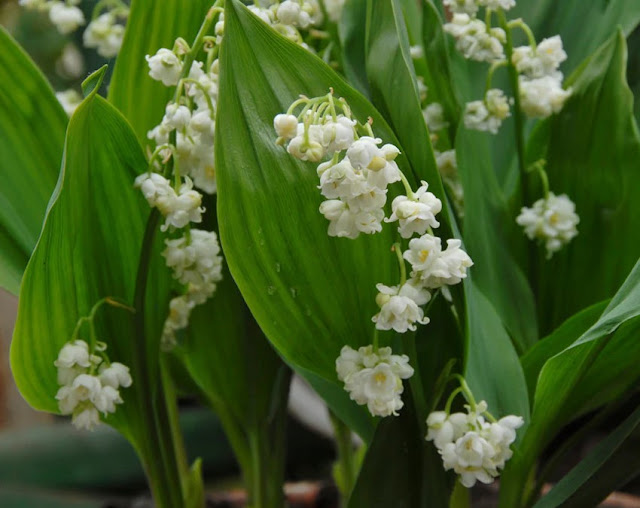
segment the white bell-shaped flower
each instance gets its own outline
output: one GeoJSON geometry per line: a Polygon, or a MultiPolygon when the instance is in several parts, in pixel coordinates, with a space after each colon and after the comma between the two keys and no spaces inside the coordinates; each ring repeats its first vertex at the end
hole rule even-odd
{"type": "Polygon", "coordinates": [[[154,56],[146,55],[146,59],[150,69],[149,74],[152,79],[160,81],[166,86],[173,86],[177,85],[181,75],[183,64],[174,52],[165,48],[160,48],[154,56]]]}
{"type": "Polygon", "coordinates": [[[545,243],[548,258],[567,244],[578,234],[577,227],[580,218],[575,212],[575,205],[565,194],[558,196],[550,192],[548,199],[541,199],[535,202],[532,208],[523,207],[520,214],[516,219],[517,223],[523,227],[526,235],[531,239],[537,239],[545,243]]]}
{"type": "Polygon", "coordinates": [[[431,193],[427,192],[428,184],[423,181],[421,186],[414,194],[413,200],[403,195],[396,197],[392,203],[392,215],[384,222],[390,222],[399,221],[399,226],[398,230],[403,238],[410,238],[416,233],[421,235],[425,233],[429,227],[436,228],[440,225],[435,217],[442,209],[442,202],[431,193]]]}
{"type": "Polygon", "coordinates": [[[430,320],[424,316],[424,311],[419,307],[430,299],[430,294],[424,289],[417,291],[415,287],[409,283],[407,283],[401,287],[397,286],[389,287],[382,284],[377,284],[377,288],[379,293],[376,299],[381,311],[371,319],[376,324],[376,328],[380,330],[394,330],[399,333],[403,333],[416,330],[416,323],[421,324],[427,324],[430,320]],[[417,304],[416,299],[424,303],[417,304]]]}

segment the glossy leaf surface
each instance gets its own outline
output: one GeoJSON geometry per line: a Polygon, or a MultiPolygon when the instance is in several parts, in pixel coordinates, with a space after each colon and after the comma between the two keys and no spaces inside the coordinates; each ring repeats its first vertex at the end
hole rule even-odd
{"type": "MultiPolygon", "coordinates": [[[[48,211],[44,229],[25,274],[11,353],[13,373],[22,395],[35,408],[51,412],[58,412],[55,396],[58,388],[54,363],[60,349],[70,338],[79,318],[88,315],[94,304],[107,296],[119,298],[131,304],[135,288],[140,249],[149,208],[132,184],[136,174],[146,170],[146,161],[131,129],[124,118],[102,98],[92,94],[79,107],[70,123],[66,138],[62,172],[48,211]]],[[[98,314],[97,331],[99,338],[107,343],[110,359],[131,366],[133,379],[145,377],[138,367],[144,356],[148,365],[157,365],[158,344],[162,322],[159,311],[166,308],[166,279],[152,276],[147,301],[148,309],[147,330],[150,338],[148,344],[134,332],[132,316],[126,311],[105,306],[98,314]]],[[[122,393],[126,402],[111,421],[122,430],[135,425],[138,404],[149,395],[140,381],[122,393]]],[[[81,338],[89,340],[86,326],[80,333],[81,338]]]]}
{"type": "MultiPolygon", "coordinates": [[[[299,162],[274,143],[273,117],[284,111],[301,94],[312,97],[326,94],[332,86],[336,95],[346,97],[357,119],[372,116],[375,133],[387,142],[397,142],[381,117],[370,104],[316,57],[274,32],[237,2],[227,3],[225,18],[225,38],[221,58],[221,84],[218,123],[226,126],[218,131],[216,142],[219,191],[218,210],[222,240],[232,274],[259,325],[287,362],[306,376],[327,399],[336,413],[367,438],[371,436],[372,422],[367,412],[350,401],[335,373],[335,361],[343,345],[360,346],[372,343],[373,325],[370,320],[375,313],[376,282],[395,284],[397,279],[397,264],[389,249],[394,240],[392,228],[386,228],[379,234],[351,240],[328,237],[328,223],[317,210],[322,198],[317,188],[318,182],[314,164],[299,162]]],[[[401,156],[398,162],[407,169],[406,159],[401,156]]]]}
{"type": "Polygon", "coordinates": [[[538,302],[542,330],[547,332],[576,312],[594,303],[612,297],[640,256],[640,242],[629,242],[640,228],[640,168],[637,163],[640,158],[640,139],[633,114],[633,98],[625,79],[627,57],[625,41],[621,33],[615,35],[590,58],[572,83],[573,94],[560,115],[555,116],[541,126],[539,135],[531,145],[531,158],[546,158],[551,191],[558,195],[565,193],[576,203],[576,212],[579,216],[578,235],[571,243],[547,262],[539,251],[539,293],[538,302]],[[591,248],[601,244],[601,249],[591,248]]]}
{"type": "Polygon", "coordinates": [[[173,95],[174,91],[160,82],[152,79],[149,75],[149,68],[145,59],[145,55],[153,55],[161,48],[172,49],[176,38],[181,37],[190,44],[209,9],[214,3],[210,0],[162,0],[161,4],[154,0],[132,0],[129,18],[122,47],[117,59],[110,85],[108,98],[125,116],[133,128],[142,146],[148,145],[147,132],[161,122],[165,107],[173,95]]]}
{"type": "Polygon", "coordinates": [[[54,189],[60,166],[64,142],[64,133],[68,119],[47,81],[28,56],[2,27],[0,27],[0,117],[0,241],[0,285],[14,294],[18,293],[23,272],[40,233],[47,205],[54,189]]]}
{"type": "Polygon", "coordinates": [[[537,384],[531,424],[504,475],[505,486],[501,500],[502,506],[515,506],[515,500],[536,457],[552,438],[554,431],[567,422],[583,413],[620,396],[636,384],[638,378],[637,363],[640,358],[640,345],[636,339],[640,323],[640,264],[638,263],[598,320],[561,352],[550,358],[541,369],[537,384]]]}

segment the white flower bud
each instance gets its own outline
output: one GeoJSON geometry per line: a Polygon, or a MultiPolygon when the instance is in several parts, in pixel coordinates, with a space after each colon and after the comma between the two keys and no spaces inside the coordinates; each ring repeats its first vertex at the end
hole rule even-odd
{"type": "Polygon", "coordinates": [[[154,80],[161,81],[166,86],[173,86],[177,85],[182,73],[182,63],[175,53],[165,48],[160,48],[156,54],[152,56],[148,55],[145,57],[149,65],[150,70],[149,74],[154,80]]]}
{"type": "Polygon", "coordinates": [[[296,136],[297,132],[298,124],[298,120],[296,116],[292,115],[282,114],[278,114],[274,119],[274,127],[278,136],[287,139],[291,139],[296,136]]]}

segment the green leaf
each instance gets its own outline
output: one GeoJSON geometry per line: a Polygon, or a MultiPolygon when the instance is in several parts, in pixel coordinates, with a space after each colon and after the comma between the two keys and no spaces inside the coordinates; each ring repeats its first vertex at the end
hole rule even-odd
{"type": "Polygon", "coordinates": [[[82,88],[84,96],[86,97],[99,90],[101,86],[105,76],[107,69],[108,65],[103,65],[102,67],[94,72],[85,79],[82,83],[82,88]]]}
{"type": "Polygon", "coordinates": [[[409,41],[404,18],[399,0],[368,0],[367,12],[366,67],[370,85],[372,101],[392,126],[405,150],[417,180],[426,180],[429,185],[429,190],[443,201],[443,206],[441,231],[447,236],[451,235],[450,218],[442,184],[436,165],[432,147],[420,105],[416,76],[409,48],[409,41]]]}
{"type": "Polygon", "coordinates": [[[468,340],[465,361],[465,377],[477,400],[486,400],[491,414],[502,416],[513,414],[524,417],[525,424],[529,424],[529,403],[525,378],[516,352],[497,312],[491,302],[475,284],[475,270],[465,281],[465,293],[468,317],[467,328],[468,340]]]}
{"type": "MultiPolygon", "coordinates": [[[[319,192],[315,165],[297,161],[274,143],[273,117],[284,110],[302,93],[310,97],[324,95],[332,86],[337,96],[345,97],[357,118],[373,117],[375,133],[387,142],[397,142],[384,121],[371,105],[318,58],[277,34],[235,1],[227,3],[225,18],[225,40],[222,47],[220,95],[218,123],[226,127],[217,131],[216,146],[219,192],[218,209],[221,237],[231,272],[259,325],[286,361],[309,379],[328,401],[335,413],[367,439],[371,437],[373,424],[366,411],[353,403],[338,381],[335,371],[335,360],[345,344],[355,347],[371,344],[373,335],[372,317],[376,312],[376,282],[393,283],[398,277],[397,263],[389,249],[395,240],[391,227],[374,236],[363,235],[356,240],[328,237],[327,222],[317,210],[322,198],[319,192]]],[[[407,167],[406,158],[399,156],[400,167],[407,167]]]]}
{"type": "Polygon", "coordinates": [[[630,437],[640,423],[640,406],[633,413],[608,436],[592,449],[586,457],[553,487],[550,492],[535,504],[533,508],[580,507],[597,503],[605,498],[609,492],[625,484],[630,477],[630,472],[637,474],[640,464],[637,452],[630,456],[621,449],[629,445],[630,437]],[[604,472],[605,478],[600,477],[604,472]]]}
{"type": "Polygon", "coordinates": [[[597,321],[565,349],[548,360],[540,372],[535,395],[534,407],[531,424],[519,448],[505,471],[503,495],[501,499],[502,506],[516,506],[515,502],[538,453],[550,442],[555,432],[564,424],[583,413],[620,396],[636,384],[638,377],[636,365],[640,359],[640,345],[636,339],[640,325],[640,261],[597,321]]]}
{"type": "Polygon", "coordinates": [[[148,76],[149,68],[144,56],[155,54],[161,47],[172,49],[177,37],[181,37],[190,43],[204,19],[205,15],[214,2],[210,0],[162,0],[161,5],[155,0],[133,0],[122,47],[118,56],[110,84],[108,98],[124,115],[132,126],[143,147],[147,144],[147,132],[161,122],[165,107],[173,95],[173,88],[169,88],[148,76]]]}
{"type": "Polygon", "coordinates": [[[343,50],[343,61],[344,73],[349,83],[355,88],[365,95],[369,97],[369,86],[366,72],[365,51],[365,42],[367,26],[366,18],[367,6],[367,0],[347,0],[344,5],[342,13],[338,24],[338,28],[340,40],[343,50]]]}
{"type": "Polygon", "coordinates": [[[452,73],[449,52],[449,45],[442,27],[442,20],[436,7],[429,1],[425,1],[423,7],[423,26],[422,41],[424,49],[426,63],[425,84],[428,88],[427,97],[428,103],[437,102],[443,105],[445,118],[450,122],[450,134],[455,134],[460,113],[460,105],[456,93],[455,81],[452,73]]]}
{"type": "Polygon", "coordinates": [[[625,79],[627,53],[622,33],[617,33],[590,58],[572,80],[573,94],[561,113],[542,124],[531,149],[534,154],[546,158],[551,190],[556,194],[566,193],[575,203],[580,220],[578,236],[549,261],[539,260],[539,307],[542,329],[548,331],[579,310],[613,295],[640,256],[640,243],[631,241],[640,227],[640,172],[637,162],[640,157],[640,139],[633,115],[633,98],[625,79]],[[572,282],[559,284],[560,280],[572,282]],[[604,246],[595,250],[594,245],[604,246]]]}
{"type": "Polygon", "coordinates": [[[567,320],[550,335],[546,338],[542,339],[521,358],[521,361],[527,382],[530,398],[534,397],[536,385],[539,373],[547,360],[565,349],[572,344],[574,340],[588,330],[590,326],[594,324],[605,309],[609,302],[605,301],[594,305],[578,313],[567,320]]]}
{"type": "MultiPolygon", "coordinates": [[[[283,433],[285,427],[281,417],[286,417],[286,406],[288,391],[288,370],[269,344],[250,314],[229,272],[225,268],[223,281],[219,283],[214,297],[193,311],[184,343],[180,344],[175,353],[198,388],[197,394],[214,410],[221,420],[240,464],[245,471],[250,471],[251,461],[249,435],[263,428],[271,428],[275,423],[283,433]]],[[[279,481],[272,476],[268,476],[272,482],[279,481]]]]}
{"type": "Polygon", "coordinates": [[[45,78],[27,55],[1,26],[0,28],[0,130],[0,234],[0,285],[14,294],[18,293],[23,272],[40,233],[48,201],[54,188],[62,156],[64,133],[68,119],[45,78]]]}
{"type": "Polygon", "coordinates": [[[560,3],[556,0],[518,0],[516,7],[509,13],[511,18],[521,17],[531,26],[538,40],[560,34],[568,57],[567,61],[561,66],[566,75],[572,71],[604,42],[620,27],[627,37],[640,22],[640,3],[626,0],[595,0],[591,2],[580,0],[564,0],[560,3]]]}
{"type": "MultiPolygon", "coordinates": [[[[36,409],[58,413],[55,397],[58,387],[54,362],[60,349],[70,338],[79,318],[87,315],[98,301],[109,296],[132,303],[145,222],[150,210],[132,184],[137,174],[146,170],[147,164],[133,132],[122,116],[102,98],[96,95],[94,90],[76,111],[69,125],[61,174],[47,214],[43,231],[25,273],[11,352],[12,369],[17,385],[25,399],[36,409]]],[[[157,242],[151,265],[151,271],[158,270],[158,275],[150,278],[146,304],[154,312],[145,312],[148,335],[145,340],[134,332],[132,316],[127,311],[106,306],[98,313],[97,336],[107,343],[109,359],[129,365],[136,383],[123,393],[124,403],[108,421],[130,438],[146,431],[139,427],[142,407],[148,404],[151,389],[142,380],[148,375],[140,370],[143,363],[149,366],[152,380],[156,369],[162,322],[158,320],[158,310],[167,308],[167,275],[157,242]]],[[[88,340],[86,327],[79,337],[88,340]]]]}
{"type": "Polygon", "coordinates": [[[534,297],[527,280],[511,253],[514,244],[522,243],[521,231],[512,216],[491,164],[486,134],[472,131],[461,125],[456,138],[456,152],[460,176],[465,192],[464,196],[466,213],[464,219],[463,235],[467,249],[475,265],[471,268],[476,285],[488,298],[500,316],[518,351],[524,352],[537,341],[538,337],[534,297]]]}
{"type": "Polygon", "coordinates": [[[373,440],[366,454],[354,489],[349,502],[349,508],[389,508],[447,508],[451,486],[438,455],[431,443],[425,443],[420,427],[411,408],[413,404],[411,390],[406,390],[402,397],[408,402],[398,416],[383,419],[377,427],[373,440]]]}

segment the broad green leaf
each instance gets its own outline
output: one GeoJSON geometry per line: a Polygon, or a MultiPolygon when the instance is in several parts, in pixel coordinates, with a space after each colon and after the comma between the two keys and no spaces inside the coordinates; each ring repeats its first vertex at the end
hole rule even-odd
{"type": "Polygon", "coordinates": [[[487,400],[490,412],[498,417],[513,414],[524,417],[525,424],[529,424],[529,403],[525,378],[516,352],[497,312],[491,302],[481,291],[475,281],[476,270],[465,281],[465,293],[468,317],[467,328],[468,339],[465,361],[465,377],[477,400],[487,400]]]}
{"type": "Polygon", "coordinates": [[[370,85],[372,101],[392,126],[404,148],[417,179],[427,181],[431,191],[443,201],[442,224],[440,230],[445,236],[451,235],[450,218],[442,184],[436,165],[432,147],[420,105],[415,71],[409,49],[409,41],[402,9],[399,0],[367,0],[366,68],[370,85]]]}
{"type": "Polygon", "coordinates": [[[436,7],[429,1],[425,1],[423,8],[423,25],[422,42],[424,49],[426,64],[425,83],[428,89],[427,96],[428,103],[437,102],[442,104],[445,114],[445,118],[449,121],[452,138],[456,131],[458,121],[460,114],[460,107],[456,92],[455,80],[452,73],[449,52],[449,45],[442,27],[442,19],[436,7]]]}
{"type": "Polygon", "coordinates": [[[527,382],[530,398],[533,398],[539,373],[547,360],[570,346],[573,342],[593,325],[602,314],[609,302],[605,301],[594,305],[578,313],[570,318],[555,330],[549,336],[542,339],[521,358],[521,361],[527,382]]]}
{"type": "Polygon", "coordinates": [[[165,107],[173,95],[173,89],[153,80],[148,74],[149,68],[144,56],[155,54],[161,47],[172,49],[176,38],[181,37],[190,44],[213,1],[209,0],[163,0],[160,4],[155,0],[132,0],[123,44],[118,56],[109,88],[108,100],[119,109],[131,124],[143,147],[147,145],[147,132],[161,122],[165,107]]]}
{"type": "Polygon", "coordinates": [[[534,407],[531,424],[504,475],[505,483],[508,487],[503,490],[502,506],[515,506],[514,502],[538,453],[547,445],[555,433],[563,424],[585,412],[618,397],[636,384],[638,377],[636,365],[640,359],[640,345],[636,339],[640,325],[640,261],[597,321],[565,349],[548,360],[540,372],[535,395],[534,407]]]}
{"type": "MultiPolygon", "coordinates": [[[[196,392],[218,415],[233,447],[239,462],[245,473],[251,472],[250,435],[259,431],[284,432],[289,378],[288,369],[276,354],[251,316],[229,272],[225,269],[223,281],[219,284],[214,297],[193,311],[184,343],[180,344],[175,353],[198,388],[196,392]]],[[[268,472],[270,482],[284,481],[273,476],[276,464],[268,472]]],[[[277,450],[271,449],[264,461],[275,455],[277,450]]],[[[273,443],[266,442],[266,447],[273,443]]]]}
{"type": "Polygon", "coordinates": [[[629,35],[640,22],[640,3],[626,0],[595,0],[588,2],[581,0],[518,0],[516,7],[508,13],[510,18],[522,17],[532,28],[538,40],[560,34],[568,56],[567,62],[561,66],[566,75],[573,70],[603,43],[620,27],[625,35],[629,35]]]}
{"type": "Polygon", "coordinates": [[[580,70],[572,83],[573,95],[561,113],[541,125],[540,133],[531,148],[533,157],[546,157],[551,190],[556,194],[566,193],[576,204],[576,212],[580,218],[577,236],[548,262],[539,255],[539,292],[538,301],[542,331],[548,331],[579,310],[613,295],[640,256],[640,242],[633,241],[640,226],[640,168],[637,163],[640,158],[640,139],[633,114],[633,98],[625,80],[627,53],[623,36],[619,32],[597,51],[580,70]],[[594,250],[594,244],[602,247],[594,250]]]}
{"type": "Polygon", "coordinates": [[[456,152],[460,176],[464,189],[465,210],[463,238],[474,265],[471,269],[476,286],[485,294],[497,311],[519,352],[525,352],[538,338],[534,297],[527,280],[511,253],[515,245],[522,243],[521,232],[510,214],[508,205],[491,166],[487,135],[469,130],[461,125],[456,138],[456,152]]]}
{"type": "Polygon", "coordinates": [[[422,13],[423,7],[422,2],[417,2],[413,0],[399,0],[399,4],[403,13],[403,17],[406,21],[406,25],[408,40],[411,45],[416,45],[421,43],[422,33],[422,20],[423,22],[422,13]]]}
{"type": "MultiPolygon", "coordinates": [[[[26,270],[21,289],[18,316],[11,348],[11,361],[14,378],[24,398],[37,409],[56,413],[58,409],[55,397],[58,387],[54,362],[60,349],[70,338],[79,318],[88,315],[94,304],[108,296],[133,303],[141,249],[149,207],[133,185],[134,177],[147,168],[146,160],[132,130],[123,117],[93,91],[77,109],[69,125],[60,177],[48,210],[43,231],[26,270]]],[[[148,459],[158,452],[158,436],[151,406],[158,391],[157,375],[160,331],[167,306],[167,272],[160,254],[161,247],[157,238],[150,264],[145,308],[136,309],[141,317],[136,318],[125,310],[104,306],[98,313],[96,327],[98,339],[107,342],[109,359],[129,365],[134,381],[132,387],[122,390],[123,403],[107,421],[125,435],[143,456],[150,471],[159,466],[148,459]]],[[[80,331],[80,337],[89,340],[87,327],[80,331]]]]}
{"type": "Polygon", "coordinates": [[[640,423],[640,406],[608,436],[595,446],[584,459],[554,486],[551,491],[535,504],[533,508],[580,507],[597,503],[605,498],[610,491],[622,486],[634,475],[638,474],[640,466],[640,459],[637,452],[630,456],[621,449],[629,444],[630,438],[640,423]]]}
{"type": "Polygon", "coordinates": [[[342,47],[344,73],[351,85],[365,95],[369,96],[369,86],[366,71],[365,53],[366,21],[367,0],[346,0],[338,26],[339,35],[342,47]]]}
{"type": "Polygon", "coordinates": [[[45,78],[28,56],[2,27],[0,27],[0,117],[0,238],[0,285],[14,294],[18,293],[22,275],[41,230],[47,204],[53,191],[59,170],[64,141],[64,132],[68,119],[45,78]]]}
{"type": "MultiPolygon", "coordinates": [[[[371,437],[372,423],[364,408],[356,408],[338,381],[335,372],[335,360],[345,343],[355,347],[372,343],[373,334],[371,318],[376,312],[375,283],[396,283],[398,275],[397,263],[390,248],[394,241],[394,228],[385,228],[382,233],[351,240],[328,237],[328,223],[317,210],[322,198],[317,189],[316,165],[297,161],[274,143],[273,118],[288,107],[301,93],[311,97],[326,94],[332,86],[336,95],[346,97],[357,119],[372,117],[375,133],[387,142],[398,143],[383,119],[372,106],[319,59],[273,31],[238,3],[227,2],[225,17],[225,37],[221,57],[221,82],[218,123],[226,127],[217,131],[216,144],[219,192],[218,209],[221,237],[231,273],[262,330],[287,362],[308,378],[327,399],[335,413],[367,439],[371,437]],[[355,422],[353,415],[355,409],[360,416],[355,422]]],[[[408,165],[404,156],[397,160],[406,171],[408,165]]]]}
{"type": "MultiPolygon", "coordinates": [[[[440,457],[431,443],[426,443],[415,415],[410,409],[413,405],[410,401],[397,417],[384,418],[377,427],[373,440],[365,456],[364,461],[349,503],[349,508],[389,508],[448,508],[451,485],[442,465],[440,457]]],[[[406,390],[402,397],[406,400],[412,400],[410,390],[406,390]]]]}

